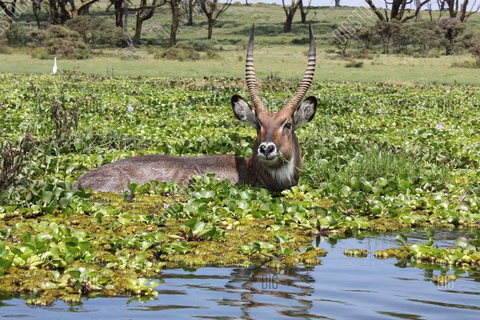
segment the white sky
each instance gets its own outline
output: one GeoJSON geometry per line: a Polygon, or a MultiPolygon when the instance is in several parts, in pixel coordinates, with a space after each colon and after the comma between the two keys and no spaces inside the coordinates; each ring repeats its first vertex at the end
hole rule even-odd
{"type": "MultiPolygon", "coordinates": [[[[341,6],[350,6],[355,7],[361,5],[368,7],[368,4],[363,0],[340,0],[341,6]]],[[[312,6],[334,6],[334,0],[312,0],[311,3],[312,6]]],[[[279,5],[283,4],[281,0],[248,0],[249,3],[255,3],[259,2],[270,3],[276,3],[279,5]]],[[[378,7],[384,7],[385,1],[379,0],[373,0],[374,4],[378,7]]],[[[438,7],[435,0],[432,0],[431,2],[434,9],[438,7]]],[[[413,10],[415,7],[415,0],[413,0],[410,6],[413,10]]],[[[285,4],[290,4],[292,0],[285,0],[285,4]]],[[[308,2],[310,0],[304,0],[304,4],[308,2]]],[[[246,0],[238,0],[237,1],[243,2],[246,0]]],[[[427,6],[424,6],[423,9],[427,9],[427,6]]]]}

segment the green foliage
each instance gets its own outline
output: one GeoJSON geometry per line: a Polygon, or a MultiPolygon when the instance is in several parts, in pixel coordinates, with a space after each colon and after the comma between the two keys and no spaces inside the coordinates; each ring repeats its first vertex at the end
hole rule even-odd
{"type": "Polygon", "coordinates": [[[203,39],[204,40],[197,39],[199,40],[189,40],[188,43],[190,45],[193,47],[195,51],[206,52],[210,51],[211,50],[215,50],[215,47],[213,46],[217,43],[213,40],[203,39]]]}
{"type": "Polygon", "coordinates": [[[347,62],[345,65],[346,68],[362,68],[363,66],[363,62],[361,61],[352,61],[354,60],[347,62]]]}
{"type": "Polygon", "coordinates": [[[153,57],[157,59],[160,58],[171,60],[187,61],[188,60],[200,60],[200,53],[196,52],[193,46],[189,44],[178,44],[174,46],[157,55],[153,57]]]}
{"type": "MultiPolygon", "coordinates": [[[[30,304],[52,304],[56,298],[77,304],[80,296],[126,294],[155,296],[155,285],[144,280],[157,276],[161,267],[242,266],[261,264],[276,269],[300,265],[314,266],[325,253],[311,245],[313,235],[343,234],[353,230],[391,231],[409,227],[478,228],[480,217],[480,176],[477,172],[480,150],[476,121],[479,116],[480,89],[474,86],[400,85],[389,83],[342,83],[324,82],[313,85],[310,93],[319,99],[316,119],[297,130],[304,162],[299,186],[275,194],[259,186],[237,185],[208,176],[192,178],[190,186],[180,186],[173,182],[130,184],[130,203],[117,194],[92,193],[87,190],[72,191],[72,183],[87,171],[114,161],[140,154],[164,154],[189,156],[223,154],[250,155],[255,133],[252,128],[232,119],[230,97],[245,90],[242,79],[208,78],[200,80],[162,78],[94,76],[71,72],[57,75],[0,75],[2,118],[2,134],[13,146],[7,150],[15,151],[27,128],[31,128],[31,146],[15,176],[14,183],[9,183],[0,194],[0,283],[5,294],[36,291],[40,297],[29,300],[30,304]]],[[[420,253],[424,258],[474,268],[478,260],[478,238],[458,239],[456,250],[442,251],[429,244],[413,246],[402,237],[404,248],[376,253],[376,257],[396,256],[410,259],[420,253]]],[[[280,106],[297,89],[295,84],[272,75],[268,83],[260,83],[273,107],[280,106]]],[[[365,252],[353,249],[346,255],[363,256],[365,252]]]]}
{"type": "Polygon", "coordinates": [[[2,136],[0,131],[0,191],[7,189],[15,183],[17,178],[22,171],[25,164],[24,162],[30,148],[31,137],[30,137],[29,133],[17,143],[13,143],[2,136]]]}
{"type": "Polygon", "coordinates": [[[6,37],[8,41],[8,44],[12,46],[24,46],[28,44],[32,39],[32,38],[29,31],[27,27],[19,23],[10,23],[10,27],[6,30],[6,37]]]}
{"type": "Polygon", "coordinates": [[[13,54],[14,51],[13,50],[11,47],[3,45],[0,45],[0,54],[5,54],[9,55],[13,54]]]}
{"type": "Polygon", "coordinates": [[[480,67],[480,33],[477,32],[473,37],[473,44],[471,48],[471,51],[476,61],[477,68],[478,67],[480,67]]]}
{"type": "MultiPolygon", "coordinates": [[[[255,27],[255,36],[274,36],[280,34],[283,30],[282,26],[277,24],[257,24],[255,27]]],[[[250,34],[251,28],[250,24],[249,26],[244,27],[236,33],[248,37],[250,34]]]]}
{"type": "Polygon", "coordinates": [[[52,58],[55,56],[68,59],[87,59],[90,55],[90,48],[85,43],[81,35],[77,32],[62,26],[52,26],[46,30],[32,31],[31,33],[34,49],[33,56],[39,58],[44,58],[44,54],[39,55],[34,53],[37,51],[46,52],[52,58]]]}
{"type": "MultiPolygon", "coordinates": [[[[476,231],[474,238],[468,239],[464,237],[459,237],[454,241],[457,247],[439,248],[435,244],[433,238],[435,233],[433,228],[427,228],[426,233],[429,240],[426,244],[407,244],[407,237],[402,234],[398,235],[396,239],[405,247],[401,250],[395,249],[387,249],[391,254],[383,251],[374,253],[376,257],[396,256],[398,259],[416,261],[420,264],[424,263],[435,264],[442,266],[458,266],[466,268],[476,268],[480,267],[480,231],[476,231]]],[[[450,281],[455,281],[455,276],[444,276],[434,277],[433,282],[443,286],[450,281]]]]}
{"type": "Polygon", "coordinates": [[[119,46],[123,43],[125,36],[121,28],[117,28],[109,21],[103,18],[97,18],[87,15],[80,15],[66,22],[65,26],[81,35],[84,42],[92,46],[99,47],[114,47],[119,46]]]}

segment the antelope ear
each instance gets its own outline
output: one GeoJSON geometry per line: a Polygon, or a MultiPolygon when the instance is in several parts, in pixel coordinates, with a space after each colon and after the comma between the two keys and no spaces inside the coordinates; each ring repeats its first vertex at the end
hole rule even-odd
{"type": "Polygon", "coordinates": [[[306,98],[295,112],[293,115],[294,129],[294,130],[301,126],[304,123],[306,123],[312,120],[316,112],[317,103],[317,99],[315,97],[311,96],[307,98],[306,98]]]}
{"type": "Polygon", "coordinates": [[[240,121],[249,123],[255,126],[256,126],[257,122],[257,118],[256,115],[245,100],[240,96],[238,95],[234,95],[231,99],[231,100],[233,111],[235,115],[240,121]]]}

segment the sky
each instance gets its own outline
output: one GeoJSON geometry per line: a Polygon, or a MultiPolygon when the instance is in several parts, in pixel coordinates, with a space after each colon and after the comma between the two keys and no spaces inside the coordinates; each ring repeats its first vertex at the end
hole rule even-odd
{"type": "MultiPolygon", "coordinates": [[[[363,0],[340,0],[341,6],[350,6],[354,7],[362,5],[368,8],[368,4],[363,0]]],[[[334,0],[312,0],[311,3],[312,6],[334,6],[334,0]]],[[[255,3],[259,2],[270,3],[276,3],[279,5],[283,4],[281,0],[249,0],[249,3],[255,3]]],[[[384,1],[380,0],[373,0],[374,4],[378,7],[384,7],[384,1]]],[[[432,8],[438,7],[436,5],[436,1],[432,1],[432,8]]],[[[285,4],[290,4],[292,0],[285,0],[285,4]]],[[[413,10],[415,1],[412,1],[411,7],[413,10]]],[[[304,4],[308,2],[310,0],[304,0],[304,4]]],[[[237,0],[241,2],[244,2],[244,0],[237,0]]]]}

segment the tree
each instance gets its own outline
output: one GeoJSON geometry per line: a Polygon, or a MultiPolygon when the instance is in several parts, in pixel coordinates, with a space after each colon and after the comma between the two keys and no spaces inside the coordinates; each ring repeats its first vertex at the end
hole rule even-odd
{"type": "Polygon", "coordinates": [[[115,26],[118,27],[123,28],[123,18],[124,10],[123,8],[124,0],[113,0],[114,5],[115,21],[115,26]]]}
{"type": "Polygon", "coordinates": [[[187,24],[188,26],[192,26],[193,24],[193,18],[194,8],[197,2],[197,0],[188,0],[187,4],[187,24]]]}
{"type": "Polygon", "coordinates": [[[15,12],[14,5],[12,9],[12,5],[11,4],[10,9],[7,5],[7,3],[6,3],[1,0],[0,1],[0,7],[5,13],[8,17],[13,18],[15,16],[15,12]]]}
{"type": "Polygon", "coordinates": [[[384,9],[384,13],[381,12],[379,8],[377,8],[372,0],[365,0],[372,10],[376,15],[381,22],[387,22],[397,20],[395,21],[405,22],[413,18],[417,17],[422,7],[431,0],[424,0],[418,4],[414,13],[409,15],[405,15],[407,5],[411,4],[413,0],[393,0],[390,2],[385,1],[386,6],[384,9]],[[390,10],[390,14],[388,14],[388,10],[390,10]],[[388,5],[392,6],[389,9],[388,5]]]}
{"type": "MultiPolygon", "coordinates": [[[[73,18],[74,16],[82,14],[92,4],[100,0],[87,0],[83,1],[81,5],[76,8],[72,0],[48,0],[49,12],[49,22],[54,25],[63,24],[67,21],[73,18]],[[67,6],[70,5],[70,8],[67,6]]],[[[41,0],[33,0],[33,10],[37,20],[38,27],[40,27],[40,22],[38,18],[38,13],[40,10],[41,0]]],[[[115,0],[121,2],[124,0],[115,0]]]]}
{"type": "Polygon", "coordinates": [[[213,31],[213,26],[217,18],[229,8],[233,0],[226,0],[224,4],[220,7],[217,0],[199,0],[202,10],[205,14],[207,18],[208,22],[208,32],[207,39],[211,39],[213,31]]]}
{"type": "Polygon", "coordinates": [[[468,11],[469,0],[463,0],[463,3],[460,4],[461,0],[441,0],[441,7],[445,7],[446,4],[450,17],[451,18],[455,18],[462,22],[466,22],[469,17],[478,12],[480,8],[480,4],[476,5],[476,1],[475,0],[468,11]]]}
{"type": "Polygon", "coordinates": [[[438,26],[444,30],[445,34],[445,40],[443,44],[446,50],[445,53],[446,55],[450,55],[453,53],[453,49],[455,44],[455,40],[458,36],[462,34],[464,29],[462,23],[458,20],[454,18],[445,18],[438,21],[438,26]]]}
{"type": "MultiPolygon", "coordinates": [[[[415,21],[421,21],[421,19],[422,19],[420,10],[416,11],[417,13],[416,18],[415,16],[415,21]]],[[[421,4],[421,0],[416,0],[416,7],[419,7],[421,4]]]]}
{"type": "Polygon", "coordinates": [[[37,26],[40,30],[40,23],[39,14],[41,10],[41,6],[42,0],[33,0],[32,3],[33,12],[37,23],[37,26]]]}
{"type": "Polygon", "coordinates": [[[291,32],[292,24],[295,13],[298,7],[299,7],[302,0],[291,0],[292,2],[290,6],[285,5],[285,0],[282,0],[283,9],[284,9],[286,16],[286,21],[284,25],[284,33],[288,33],[291,32]]]}
{"type": "Polygon", "coordinates": [[[335,7],[340,7],[340,0],[335,0],[335,7]]]}
{"type": "Polygon", "coordinates": [[[170,4],[172,15],[172,20],[170,28],[170,34],[169,45],[172,46],[176,45],[177,40],[176,39],[176,35],[177,33],[180,20],[180,0],[167,0],[170,4]]]}
{"type": "Polygon", "coordinates": [[[136,11],[136,22],[135,33],[133,39],[134,42],[139,42],[141,38],[142,26],[144,21],[151,19],[154,13],[156,7],[163,6],[166,2],[165,0],[161,0],[161,2],[157,4],[157,0],[153,0],[152,4],[150,6],[147,4],[147,0],[140,0],[140,7],[134,8],[128,8],[129,11],[136,11]]]}
{"type": "Polygon", "coordinates": [[[130,48],[133,48],[133,42],[128,33],[128,10],[129,0],[124,0],[124,6],[123,4],[124,9],[124,13],[123,11],[124,17],[124,26],[125,42],[126,46],[130,48]]]}
{"type": "Polygon", "coordinates": [[[306,23],[306,17],[310,10],[311,0],[309,0],[307,7],[305,8],[303,4],[303,0],[301,0],[300,3],[299,7],[300,7],[301,18],[301,22],[304,23],[306,23]]]}
{"type": "Polygon", "coordinates": [[[390,50],[394,43],[395,37],[400,34],[401,24],[397,21],[388,22],[384,21],[377,21],[375,26],[376,32],[379,36],[381,40],[383,48],[383,54],[389,54],[390,50]]]}

